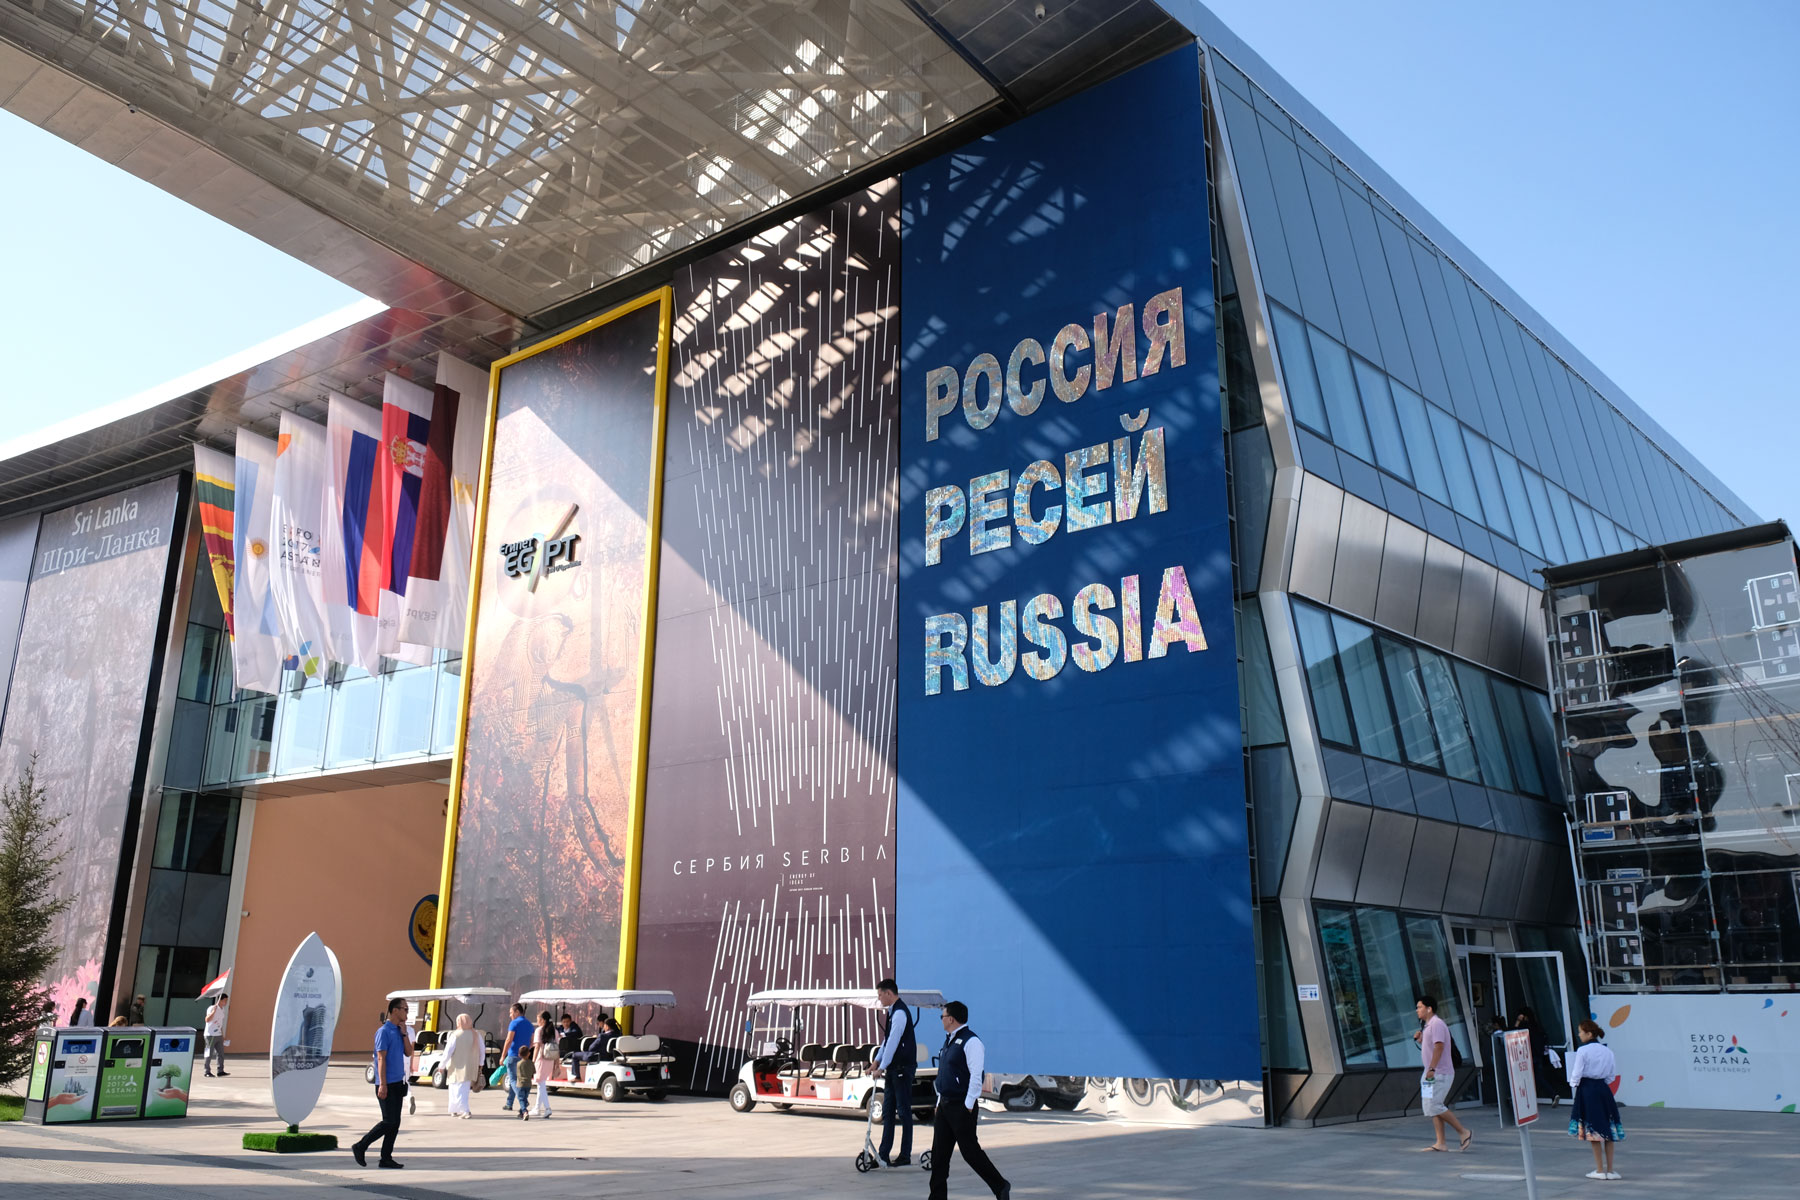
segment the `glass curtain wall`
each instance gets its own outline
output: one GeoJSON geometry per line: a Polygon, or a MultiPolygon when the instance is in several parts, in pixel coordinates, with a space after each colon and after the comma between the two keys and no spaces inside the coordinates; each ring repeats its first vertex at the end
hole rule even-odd
{"type": "Polygon", "coordinates": [[[1468,1061],[1471,1044],[1453,981],[1452,958],[1440,917],[1378,908],[1320,904],[1316,910],[1329,983],[1331,1009],[1347,1069],[1415,1070],[1420,1066],[1420,1051],[1413,1037],[1419,1028],[1414,1002],[1419,995],[1432,995],[1462,1058],[1468,1061]]]}
{"type": "Polygon", "coordinates": [[[1661,558],[1601,577],[1558,581],[1545,597],[1552,621],[1553,689],[1563,741],[1561,769],[1574,805],[1589,954],[1601,991],[1788,990],[1800,983],[1800,601],[1793,542],[1770,544],[1661,558]]]}

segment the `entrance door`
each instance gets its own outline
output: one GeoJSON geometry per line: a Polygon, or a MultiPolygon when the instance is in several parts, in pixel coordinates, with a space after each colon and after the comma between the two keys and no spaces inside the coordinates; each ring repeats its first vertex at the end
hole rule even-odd
{"type": "Polygon", "coordinates": [[[1566,1055],[1572,1048],[1572,1025],[1563,955],[1557,951],[1498,953],[1500,989],[1500,1012],[1507,1028],[1513,1027],[1520,1009],[1529,1008],[1542,1028],[1547,1045],[1566,1055]]]}
{"type": "Polygon", "coordinates": [[[1498,1100],[1490,1033],[1499,1019],[1501,1007],[1494,953],[1488,948],[1470,947],[1462,959],[1466,974],[1465,983],[1470,1004],[1469,1032],[1471,1042],[1475,1044],[1477,1061],[1483,1064],[1480,1083],[1481,1099],[1484,1104],[1495,1104],[1498,1100]]]}

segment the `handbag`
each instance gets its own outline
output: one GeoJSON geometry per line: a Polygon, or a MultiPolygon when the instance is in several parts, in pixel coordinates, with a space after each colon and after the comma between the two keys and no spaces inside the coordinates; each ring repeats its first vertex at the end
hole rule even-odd
{"type": "Polygon", "coordinates": [[[491,1073],[488,1079],[489,1086],[498,1087],[504,1083],[506,1076],[506,1065],[503,1063],[491,1073]]]}

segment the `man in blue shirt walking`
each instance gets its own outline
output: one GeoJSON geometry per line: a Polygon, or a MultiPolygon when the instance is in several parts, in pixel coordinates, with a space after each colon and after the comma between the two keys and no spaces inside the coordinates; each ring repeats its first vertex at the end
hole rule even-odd
{"type": "Polygon", "coordinates": [[[392,1158],[394,1143],[400,1127],[402,1104],[409,1090],[407,1075],[411,1048],[402,1027],[408,1008],[406,1000],[396,999],[389,1002],[386,1019],[377,1031],[374,1046],[376,1062],[376,1093],[382,1119],[350,1149],[359,1165],[366,1165],[365,1152],[378,1138],[382,1143],[378,1167],[398,1169],[404,1166],[392,1158]]]}
{"type": "Polygon", "coordinates": [[[952,1000],[945,1005],[941,1021],[947,1037],[940,1055],[936,1083],[937,1099],[928,1200],[946,1200],[948,1171],[952,1149],[959,1149],[965,1161],[992,1190],[998,1200],[1010,1200],[1010,1184],[994,1166],[978,1142],[977,1123],[986,1052],[982,1042],[967,1025],[968,1010],[962,1002],[952,1000]]]}
{"type": "Polygon", "coordinates": [[[532,1045],[536,1027],[525,1017],[525,1006],[521,1003],[514,1003],[511,1007],[511,1016],[501,1054],[506,1074],[506,1096],[504,1111],[513,1111],[513,1104],[516,1096],[521,1112],[529,1112],[529,1102],[525,1088],[518,1083],[518,1062],[521,1051],[526,1050],[532,1045]]]}

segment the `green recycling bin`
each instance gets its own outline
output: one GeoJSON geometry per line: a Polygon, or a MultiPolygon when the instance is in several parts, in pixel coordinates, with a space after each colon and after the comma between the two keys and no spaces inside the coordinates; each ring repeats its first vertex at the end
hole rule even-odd
{"type": "Polygon", "coordinates": [[[135,1120],[142,1118],[147,1087],[152,1030],[145,1027],[110,1027],[104,1030],[100,1072],[96,1093],[94,1119],[98,1121],[135,1120]]]}
{"type": "Polygon", "coordinates": [[[196,1030],[188,1027],[151,1029],[143,1117],[147,1119],[186,1117],[196,1045],[196,1030]]]}

